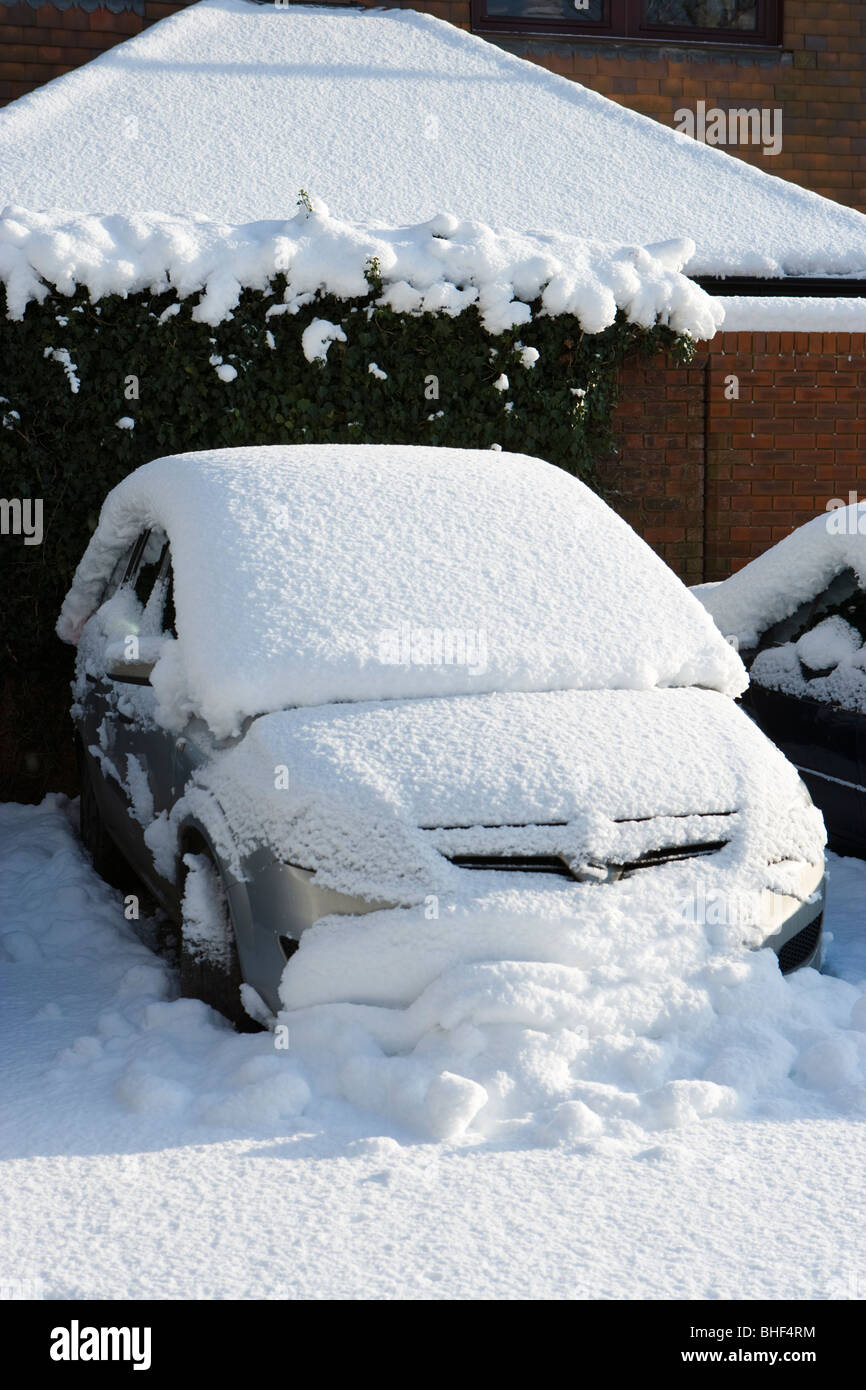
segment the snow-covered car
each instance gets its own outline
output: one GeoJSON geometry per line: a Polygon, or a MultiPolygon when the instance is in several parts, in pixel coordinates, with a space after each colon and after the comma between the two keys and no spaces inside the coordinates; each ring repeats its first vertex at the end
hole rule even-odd
{"type": "Polygon", "coordinates": [[[798,768],[825,820],[831,845],[842,853],[866,856],[866,503],[835,507],[804,525],[727,580],[694,589],[724,634],[735,642],[750,673],[750,684],[741,702],[763,730],[798,768]]]}
{"type": "Polygon", "coordinates": [[[607,923],[612,969],[662,924],[681,950],[708,938],[731,952],[770,945],[785,972],[818,959],[823,905],[823,824],[796,772],[734,702],[747,682],[743,665],[696,598],[604,502],[567,473],[536,459],[508,453],[415,447],[317,445],[199,452],[158,459],[133,472],[110,493],[62,608],[58,635],[78,645],[73,712],[82,776],[82,838],[104,873],[119,850],[179,924],[182,990],[200,995],[239,1022],[244,1004],[259,1019],[285,1005],[305,971],[304,1000],[340,998],[340,954],[325,969],[310,944],[356,920],[352,1002],[388,1004],[413,996],[399,976],[442,966],[470,916],[476,957],[494,957],[507,926],[511,959],[549,959],[551,921],[579,962],[581,932],[607,923]],[[418,944],[398,970],[362,956],[373,917],[418,944]]]}

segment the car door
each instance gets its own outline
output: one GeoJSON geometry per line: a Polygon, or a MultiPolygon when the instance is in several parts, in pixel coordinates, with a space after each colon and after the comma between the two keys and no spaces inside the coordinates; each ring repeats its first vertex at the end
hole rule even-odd
{"type": "MultiPolygon", "coordinates": [[[[83,674],[84,690],[73,711],[90,779],[100,812],[112,838],[125,851],[129,848],[128,817],[128,801],[121,774],[113,759],[117,722],[116,709],[117,693],[112,682],[106,676],[106,653],[102,651],[95,663],[89,663],[83,674]]],[[[150,532],[143,532],[118,562],[102,596],[103,603],[113,599],[122,585],[128,584],[135,573],[150,532]]]]}
{"type": "Polygon", "coordinates": [[[154,818],[173,805],[175,738],[155,721],[156,695],[148,680],[160,641],[174,635],[173,594],[170,550],[165,536],[153,530],[140,535],[121,583],[132,589],[141,609],[141,621],[128,624],[132,630],[113,641],[105,652],[104,673],[90,680],[89,702],[93,722],[99,721],[91,751],[100,767],[106,795],[111,808],[110,832],[132,867],[163,899],[169,887],[158,875],[143,834],[154,818]]]}

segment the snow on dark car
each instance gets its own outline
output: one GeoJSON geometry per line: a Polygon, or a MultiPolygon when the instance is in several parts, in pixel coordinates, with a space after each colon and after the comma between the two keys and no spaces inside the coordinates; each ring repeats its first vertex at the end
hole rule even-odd
{"type": "Polygon", "coordinates": [[[237,449],[162,457],[138,469],[110,493],[61,611],[58,634],[78,646],[73,713],[82,774],[81,817],[84,840],[104,872],[118,850],[154,891],[178,925],[182,984],[240,1023],[244,1007],[257,1018],[334,1002],[386,1008],[408,1005],[450,967],[478,961],[565,962],[574,988],[593,941],[615,969],[657,970],[657,964],[770,945],[785,971],[817,959],[823,903],[823,826],[796,771],[734,703],[747,682],[743,664],[698,601],[623,521],[582,483],[540,460],[495,451],[320,445],[237,449]]]}
{"type": "Polygon", "coordinates": [[[750,674],[750,685],[743,699],[744,707],[798,768],[825,820],[831,844],[839,852],[866,856],[866,504],[837,505],[803,526],[724,582],[697,587],[695,591],[724,633],[735,640],[750,674]]]}

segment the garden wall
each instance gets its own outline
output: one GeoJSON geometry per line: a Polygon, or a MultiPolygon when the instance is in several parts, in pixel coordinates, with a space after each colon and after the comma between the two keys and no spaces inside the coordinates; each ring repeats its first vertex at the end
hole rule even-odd
{"type": "Polygon", "coordinates": [[[813,516],[824,512],[830,498],[848,500],[849,491],[866,494],[866,334],[826,333],[723,333],[701,348],[686,369],[662,358],[641,362],[629,360],[620,373],[621,399],[614,419],[619,455],[601,469],[601,478],[612,502],[688,583],[724,578],[813,516]]]}

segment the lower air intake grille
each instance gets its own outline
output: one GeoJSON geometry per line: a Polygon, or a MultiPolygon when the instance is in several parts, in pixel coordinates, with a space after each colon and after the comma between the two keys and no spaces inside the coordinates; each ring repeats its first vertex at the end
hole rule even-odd
{"type": "Polygon", "coordinates": [[[823,914],[820,914],[816,919],[805,927],[785,944],[778,953],[779,964],[782,974],[788,974],[795,970],[811,957],[818,943],[822,927],[823,914]]]}

